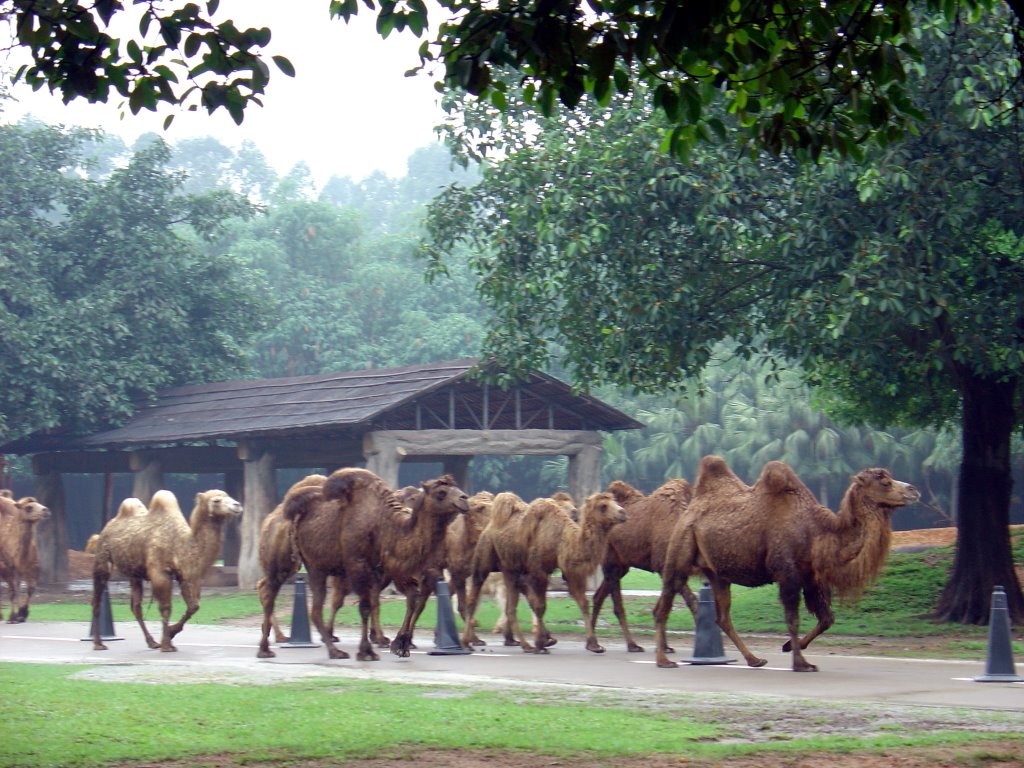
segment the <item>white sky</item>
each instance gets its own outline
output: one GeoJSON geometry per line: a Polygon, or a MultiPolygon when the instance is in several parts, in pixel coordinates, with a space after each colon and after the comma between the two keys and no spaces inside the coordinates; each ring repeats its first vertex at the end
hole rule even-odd
{"type": "Polygon", "coordinates": [[[172,143],[190,137],[214,136],[225,145],[236,148],[246,139],[252,140],[279,173],[285,173],[301,160],[308,164],[319,187],[335,174],[359,181],[378,169],[393,177],[404,175],[410,153],[436,140],[432,127],[442,119],[431,75],[403,76],[420,62],[416,51],[422,41],[407,31],[381,40],[374,28],[375,14],[361,6],[359,16],[350,24],[328,17],[328,0],[223,0],[216,19],[232,18],[240,29],[252,26],[269,26],[274,36],[264,55],[281,54],[290,59],[296,70],[296,78],[288,78],[273,65],[263,107],[249,106],[243,124],[237,127],[223,109],[212,116],[201,110],[194,113],[178,112],[168,131],[162,129],[167,112],[131,114],[118,95],[106,105],[95,105],[79,100],[67,105],[46,90],[35,92],[21,84],[10,91],[19,100],[5,103],[0,120],[13,122],[26,113],[51,124],[101,127],[131,143],[141,134],[153,130],[172,143]]]}

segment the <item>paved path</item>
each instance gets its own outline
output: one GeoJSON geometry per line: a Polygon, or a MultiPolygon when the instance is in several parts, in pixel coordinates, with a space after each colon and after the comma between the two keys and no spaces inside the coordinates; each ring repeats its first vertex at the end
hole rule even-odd
{"type": "MultiPolygon", "coordinates": [[[[420,649],[404,660],[381,649],[379,662],[327,659],[325,648],[276,648],[277,658],[265,660],[256,659],[259,628],[188,624],[177,639],[178,653],[162,653],[147,648],[135,623],[117,623],[114,631],[124,639],[108,642],[109,651],[93,652],[91,641],[82,641],[89,629],[88,623],[30,622],[18,625],[0,624],[0,662],[43,662],[94,665],[89,675],[159,682],[169,678],[267,684],[314,675],[340,675],[431,684],[441,682],[498,687],[526,684],[584,685],[605,688],[764,696],[842,702],[961,707],[1021,714],[1024,730],[1024,682],[980,683],[973,679],[985,672],[984,660],[976,662],[894,659],[835,655],[807,653],[808,659],[819,667],[820,672],[801,674],[790,671],[790,656],[763,646],[754,649],[769,659],[766,668],[749,669],[726,643],[726,655],[739,661],[724,665],[682,665],[676,669],[657,669],[652,647],[642,654],[627,653],[621,643],[606,639],[607,652],[598,656],[584,650],[582,642],[561,640],[547,655],[533,655],[495,645],[469,655],[434,655],[433,630],[424,628],[416,634],[420,649]]],[[[692,636],[675,639],[678,659],[692,654],[692,636]]],[[[356,637],[343,634],[338,646],[354,654],[356,637]]]]}

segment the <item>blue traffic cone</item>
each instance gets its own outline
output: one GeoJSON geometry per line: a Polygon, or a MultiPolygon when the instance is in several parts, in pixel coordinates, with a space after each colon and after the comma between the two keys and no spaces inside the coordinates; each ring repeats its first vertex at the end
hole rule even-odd
{"type": "MultiPolygon", "coordinates": [[[[101,596],[100,609],[98,618],[100,630],[100,639],[106,641],[111,641],[122,640],[123,638],[116,636],[113,625],[112,614],[109,597],[108,589],[105,585],[101,596]]],[[[82,638],[82,641],[93,641],[93,637],[96,626],[96,620],[95,618],[90,621],[89,637],[82,638]]]]}
{"type": "Polygon", "coordinates": [[[725,657],[724,653],[721,632],[716,622],[715,607],[710,586],[705,582],[699,592],[696,618],[695,641],[693,657],[679,660],[685,663],[697,665],[712,665],[733,663],[737,659],[725,657]]]}
{"type": "Polygon", "coordinates": [[[991,600],[987,662],[985,674],[974,678],[978,682],[1022,682],[1024,678],[1016,675],[1012,651],[1008,605],[1004,587],[996,585],[991,600]]]}
{"type": "Polygon", "coordinates": [[[439,579],[435,591],[437,606],[437,618],[434,641],[436,649],[428,651],[428,655],[462,655],[471,654],[470,650],[463,648],[459,639],[451,603],[451,594],[447,582],[443,579],[439,579]]]}
{"type": "Polygon", "coordinates": [[[316,648],[321,644],[311,641],[310,626],[304,578],[298,574],[295,579],[294,602],[289,641],[280,645],[281,648],[316,648]]]}

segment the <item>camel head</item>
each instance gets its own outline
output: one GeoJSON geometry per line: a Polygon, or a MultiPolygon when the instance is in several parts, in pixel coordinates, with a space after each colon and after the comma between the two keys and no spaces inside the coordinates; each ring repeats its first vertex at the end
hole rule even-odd
{"type": "Polygon", "coordinates": [[[565,511],[574,522],[579,522],[580,513],[571,495],[565,492],[559,491],[550,498],[554,501],[565,511]]]}
{"type": "Polygon", "coordinates": [[[626,521],[626,513],[622,506],[617,502],[612,494],[607,492],[602,492],[590,495],[585,501],[580,520],[594,521],[601,527],[610,528],[626,521]]]}
{"type": "Polygon", "coordinates": [[[210,490],[196,494],[193,515],[199,511],[204,511],[209,518],[221,522],[226,522],[240,516],[243,511],[242,505],[222,490],[210,490]]]}
{"type": "Polygon", "coordinates": [[[50,510],[39,502],[33,497],[24,497],[15,503],[21,521],[32,523],[47,519],[51,516],[50,510]]]}
{"type": "Polygon", "coordinates": [[[454,479],[451,475],[444,475],[436,479],[423,482],[421,486],[424,497],[424,503],[428,500],[435,509],[448,510],[456,514],[464,514],[469,508],[469,496],[457,486],[454,479]]]}
{"type": "Polygon", "coordinates": [[[475,494],[469,498],[469,506],[465,514],[466,520],[471,529],[480,532],[485,528],[490,518],[491,503],[493,502],[494,496],[492,493],[484,491],[475,494]]]}
{"type": "Polygon", "coordinates": [[[887,469],[881,468],[868,468],[861,471],[851,479],[853,488],[862,495],[864,499],[891,513],[896,508],[915,503],[920,499],[920,492],[911,484],[895,480],[887,469]]]}

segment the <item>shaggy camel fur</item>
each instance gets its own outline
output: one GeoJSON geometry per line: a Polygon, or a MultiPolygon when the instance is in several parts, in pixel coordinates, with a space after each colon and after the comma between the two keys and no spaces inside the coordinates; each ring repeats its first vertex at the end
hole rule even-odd
{"type": "MultiPolygon", "coordinates": [[[[264,574],[257,583],[257,590],[264,613],[261,637],[257,658],[272,658],[277,655],[269,647],[269,633],[273,630],[276,644],[285,643],[290,639],[282,630],[274,612],[276,600],[280,590],[288,580],[297,574],[302,562],[292,536],[292,525],[284,516],[284,499],[266,518],[261,525],[258,551],[259,561],[264,574]]],[[[327,623],[327,631],[333,636],[333,629],[337,613],[343,605],[347,587],[341,577],[331,577],[331,590],[332,596],[330,617],[327,623]]],[[[321,487],[328,477],[321,474],[312,474],[295,483],[285,495],[285,499],[302,487],[321,487]]],[[[372,637],[379,647],[387,647],[390,641],[384,634],[380,626],[379,605],[372,615],[372,637]]]]}
{"type": "Polygon", "coordinates": [[[670,611],[672,593],[697,567],[713,589],[718,624],[753,668],[765,665],[766,661],[753,655],[737,634],[730,619],[731,583],[754,587],[777,582],[789,635],[782,651],[792,651],[793,671],[817,671],[801,654],[811,641],[833,624],[832,595],[854,599],[878,576],[889,551],[892,511],[919,500],[920,494],[912,485],[894,480],[886,469],[866,468],[853,477],[837,514],[822,506],[787,464],[777,461],[767,462],[755,486],[748,486],[735,476],[721,457],[709,456],[702,459],[692,503],[672,534],[663,574],[663,589],[655,610],[658,667],[676,667],[665,656],[665,625],[670,611]],[[802,639],[799,633],[799,607],[801,591],[807,608],[817,617],[817,625],[802,639]]]}
{"type": "Polygon", "coordinates": [[[31,496],[15,501],[9,493],[0,494],[0,581],[7,582],[10,593],[11,609],[7,623],[21,623],[27,620],[30,601],[35,591],[39,576],[40,566],[36,534],[37,523],[50,517],[50,510],[31,496]],[[20,592],[22,581],[25,585],[24,595],[20,592]]]}
{"type": "MultiPolygon", "coordinates": [[[[592,621],[596,622],[605,598],[611,596],[615,615],[622,630],[629,652],[643,652],[643,647],[636,643],[630,632],[622,599],[621,580],[633,567],[661,575],[664,566],[666,549],[673,529],[692,499],[692,488],[685,479],[671,479],[647,496],[623,480],[612,481],[607,490],[626,511],[627,521],[613,528],[609,535],[607,552],[602,566],[603,580],[593,595],[592,621]]],[[[680,594],[692,613],[696,613],[697,601],[690,587],[684,581],[680,586],[680,594]]]]}
{"type": "MultiPolygon", "coordinates": [[[[621,506],[607,493],[593,494],[584,503],[579,523],[573,522],[563,506],[549,498],[536,499],[527,506],[515,493],[500,493],[491,504],[491,520],[481,536],[474,553],[471,588],[466,613],[472,619],[477,608],[482,584],[492,570],[501,570],[507,592],[505,612],[509,636],[514,634],[525,653],[544,653],[555,641],[543,623],[549,575],[557,568],[561,570],[569,591],[578,604],[585,625],[587,650],[597,653],[604,652],[594,633],[586,592],[586,580],[604,559],[609,529],[625,520],[625,514],[621,506]],[[534,644],[530,644],[522,633],[516,614],[520,589],[524,589],[537,621],[534,644]]],[[[473,636],[472,621],[468,621],[462,637],[462,645],[470,649],[473,636]]]]}
{"type": "Polygon", "coordinates": [[[382,586],[390,579],[406,597],[406,612],[403,624],[391,645],[391,652],[403,657],[409,656],[415,624],[442,574],[441,566],[445,531],[452,518],[468,509],[468,498],[449,475],[422,483],[422,493],[406,508],[378,476],[365,469],[345,468],[334,471],[321,488],[301,489],[285,503],[285,517],[293,522],[297,546],[309,573],[314,622],[332,659],[349,657],[337,647],[322,623],[327,576],[341,576],[359,599],[362,631],[357,660],[378,660],[369,640],[368,622],[382,586]]]}
{"type": "Polygon", "coordinates": [[[242,514],[242,505],[219,489],[197,493],[190,519],[186,520],[173,493],[162,490],[155,493],[146,513],[137,499],[130,499],[123,503],[117,515],[103,528],[95,545],[93,579],[93,646],[95,650],[107,650],[100,637],[100,612],[102,595],[115,568],[129,579],[131,589],[131,608],[149,647],[166,652],[177,651],[172,641],[199,607],[202,575],[220,553],[226,523],[242,514]],[[158,644],[147,629],[142,613],[143,584],[148,580],[151,584],[151,592],[159,607],[162,623],[162,639],[158,644]],[[187,609],[174,625],[169,624],[174,579],[178,582],[187,609]]]}
{"type": "MultiPolygon", "coordinates": [[[[473,495],[468,501],[468,508],[465,514],[455,517],[449,524],[445,534],[443,567],[447,570],[450,590],[456,597],[457,610],[464,622],[467,620],[466,607],[466,580],[470,576],[473,553],[477,542],[490,517],[490,506],[495,495],[485,491],[473,495]]],[[[477,646],[485,644],[474,632],[472,644],[477,646]]]]}

